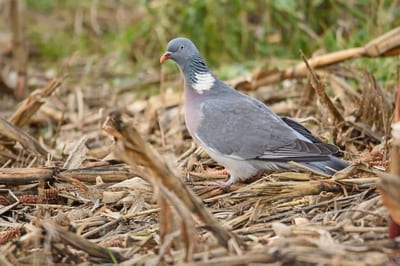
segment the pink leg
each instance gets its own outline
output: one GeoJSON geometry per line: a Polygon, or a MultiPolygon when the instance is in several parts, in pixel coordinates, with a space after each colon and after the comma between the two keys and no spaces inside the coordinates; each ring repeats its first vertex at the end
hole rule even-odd
{"type": "MultiPolygon", "coordinates": [[[[227,182],[222,181],[218,181],[213,184],[213,186],[217,187],[223,191],[223,192],[228,193],[230,191],[230,187],[232,183],[230,182],[230,178],[227,182]]],[[[216,170],[211,173],[218,176],[230,175],[229,174],[226,168],[222,169],[224,170],[216,170]]]]}
{"type": "Polygon", "coordinates": [[[213,171],[213,174],[218,175],[228,175],[229,174],[227,169],[225,168],[221,170],[217,170],[213,171]]]}

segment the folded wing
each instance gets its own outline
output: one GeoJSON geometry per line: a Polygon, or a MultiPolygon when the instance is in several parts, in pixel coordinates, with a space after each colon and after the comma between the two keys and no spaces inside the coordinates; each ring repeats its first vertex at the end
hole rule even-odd
{"type": "MultiPolygon", "coordinates": [[[[233,96],[232,94],[225,98],[220,96],[218,99],[209,99],[202,104],[202,118],[196,132],[196,137],[208,147],[222,154],[239,159],[247,160],[254,159],[285,162],[292,161],[304,162],[321,161],[329,160],[329,155],[335,154],[338,150],[336,146],[323,143],[316,139],[301,140],[297,136],[295,130],[286,123],[266,106],[259,101],[237,92],[233,96]]],[[[309,131],[296,122],[292,121],[302,130],[312,136],[309,131]]]]}

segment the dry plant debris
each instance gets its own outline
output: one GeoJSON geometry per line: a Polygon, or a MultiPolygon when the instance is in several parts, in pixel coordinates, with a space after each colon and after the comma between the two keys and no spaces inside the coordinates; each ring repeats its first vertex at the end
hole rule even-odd
{"type": "MultiPolygon", "coordinates": [[[[318,68],[322,69],[327,66],[359,57],[368,57],[391,56],[400,54],[400,26],[378,37],[362,47],[352,48],[315,57],[310,60],[309,65],[314,68],[318,68]]],[[[258,88],[262,86],[275,83],[282,80],[288,79],[303,78],[308,75],[308,68],[305,63],[300,63],[293,68],[282,70],[277,69],[264,71],[257,71],[253,76],[249,77],[248,75],[241,77],[235,78],[235,80],[231,81],[236,88],[246,90],[258,88]]]]}
{"type": "Polygon", "coordinates": [[[397,91],[396,104],[394,114],[394,122],[392,125],[392,138],[393,140],[391,156],[391,168],[390,170],[391,174],[383,173],[379,174],[381,178],[379,185],[380,192],[382,197],[382,203],[386,206],[391,218],[389,226],[389,238],[394,238],[400,236],[400,67],[399,69],[398,86],[397,91]]]}
{"type": "MultiPolygon", "coordinates": [[[[391,138],[387,131],[393,111],[393,94],[381,90],[371,75],[347,69],[339,64],[321,71],[316,59],[305,60],[304,76],[309,75],[309,82],[289,82],[286,89],[290,92],[290,101],[277,94],[272,108],[308,124],[313,133],[325,140],[334,139],[341,146],[346,159],[354,164],[331,177],[308,172],[286,172],[267,175],[249,184],[236,184],[229,193],[224,193],[211,184],[227,176],[215,174],[221,168],[203,152],[193,145],[185,129],[182,117],[182,98],[179,93],[168,90],[147,99],[133,100],[127,96],[125,87],[105,87],[104,95],[95,94],[92,89],[106,80],[96,73],[75,71],[86,64],[85,59],[73,57],[69,62],[70,78],[65,80],[49,79],[45,91],[35,90],[14,112],[1,119],[0,180],[0,265],[19,265],[90,264],[111,263],[125,265],[185,264],[190,265],[240,265],[264,263],[274,263],[286,265],[395,265],[400,263],[399,250],[399,239],[388,240],[388,213],[377,190],[379,175],[383,175],[382,188],[389,182],[398,183],[398,177],[382,173],[387,165],[390,140],[382,141],[382,137],[391,138]],[[370,77],[360,91],[353,89],[349,79],[356,80],[360,76],[370,77]],[[382,117],[381,123],[371,123],[367,113],[376,102],[373,118],[382,117]],[[44,124],[48,125],[48,133],[37,134],[44,124]],[[328,112],[333,114],[331,123],[325,118],[328,112]],[[322,105],[318,106],[313,95],[317,96],[322,105]],[[82,75],[96,75],[94,80],[82,75]],[[367,99],[366,89],[373,98],[367,99]],[[334,96],[325,92],[331,88],[334,96]],[[77,80],[85,80],[78,87],[77,80]]],[[[382,47],[385,36],[363,48],[363,53],[369,56],[378,56],[392,50],[379,48],[377,53],[370,47],[382,47]]],[[[143,78],[144,83],[155,82],[154,78],[143,78]]],[[[259,92],[272,87],[258,87],[253,87],[259,92]]],[[[395,194],[394,188],[389,185],[388,194],[395,194]]],[[[391,212],[392,218],[397,219],[399,213],[391,212]]],[[[100,57],[96,65],[103,65],[100,57]]],[[[272,84],[275,91],[278,85],[272,84]]]]}

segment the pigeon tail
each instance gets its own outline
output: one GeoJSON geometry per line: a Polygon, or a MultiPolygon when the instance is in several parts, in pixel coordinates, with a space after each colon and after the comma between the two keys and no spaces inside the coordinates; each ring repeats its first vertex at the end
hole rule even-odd
{"type": "Polygon", "coordinates": [[[302,164],[308,167],[317,171],[323,172],[323,173],[331,175],[335,174],[335,171],[330,170],[333,169],[337,171],[339,171],[349,166],[350,165],[346,162],[338,158],[331,155],[329,161],[321,161],[302,163],[302,164]]]}

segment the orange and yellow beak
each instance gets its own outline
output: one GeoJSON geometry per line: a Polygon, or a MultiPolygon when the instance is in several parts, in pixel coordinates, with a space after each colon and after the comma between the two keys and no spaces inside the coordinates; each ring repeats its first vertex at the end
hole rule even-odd
{"type": "Polygon", "coordinates": [[[172,54],[172,53],[167,51],[167,52],[164,53],[160,58],[160,63],[162,63],[167,60],[169,59],[172,54]]]}

